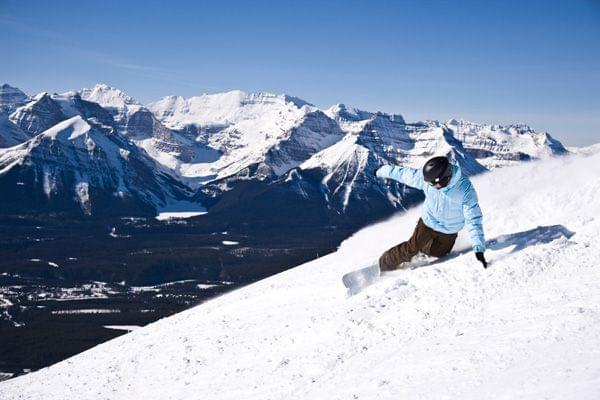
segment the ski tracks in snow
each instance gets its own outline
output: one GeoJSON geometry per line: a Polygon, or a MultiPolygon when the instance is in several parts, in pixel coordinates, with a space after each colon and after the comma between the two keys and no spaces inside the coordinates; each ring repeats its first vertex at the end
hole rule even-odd
{"type": "MultiPolygon", "coordinates": [[[[448,397],[479,398],[481,392],[493,397],[501,393],[511,393],[536,398],[540,392],[534,383],[548,379],[548,374],[589,374],[591,379],[599,379],[598,364],[593,361],[599,354],[600,349],[589,349],[590,339],[587,332],[581,339],[577,334],[600,322],[598,303],[577,306],[589,302],[589,295],[600,301],[600,295],[592,295],[600,282],[585,243],[580,243],[562,238],[521,252],[505,255],[506,249],[489,253],[494,267],[484,271],[469,253],[442,264],[386,274],[377,283],[346,300],[344,318],[338,330],[338,346],[339,362],[332,363],[319,381],[325,381],[320,389],[299,390],[292,398],[331,394],[327,389],[334,386],[342,389],[331,398],[391,398],[399,396],[435,398],[448,397]],[[531,378],[531,385],[524,379],[518,380],[519,387],[510,386],[507,370],[531,378]],[[541,376],[529,359],[546,365],[541,376]],[[547,348],[558,349],[560,355],[548,355],[547,348]],[[576,271],[579,279],[568,279],[576,271]],[[496,256],[505,256],[496,262],[496,256]],[[554,370],[558,364],[563,370],[554,370]]],[[[560,393],[577,390],[578,384],[562,387],[560,393]]],[[[600,343],[600,336],[597,330],[592,336],[600,343]]],[[[578,389],[585,399],[589,391],[578,389]]]]}

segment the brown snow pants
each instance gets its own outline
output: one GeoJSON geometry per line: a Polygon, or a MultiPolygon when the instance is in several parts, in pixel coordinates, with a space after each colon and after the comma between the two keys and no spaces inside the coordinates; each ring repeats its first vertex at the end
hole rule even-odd
{"type": "Polygon", "coordinates": [[[430,228],[424,224],[422,219],[420,218],[412,235],[409,240],[391,248],[382,255],[379,260],[379,265],[381,270],[392,270],[400,268],[402,263],[411,261],[412,257],[421,252],[430,256],[437,257],[441,257],[446,255],[451,251],[458,234],[447,234],[438,232],[430,228]]]}

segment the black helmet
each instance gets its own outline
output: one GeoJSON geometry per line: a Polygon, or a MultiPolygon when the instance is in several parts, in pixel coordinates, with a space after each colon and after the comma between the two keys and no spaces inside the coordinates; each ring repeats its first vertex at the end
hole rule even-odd
{"type": "Polygon", "coordinates": [[[428,183],[433,186],[439,183],[441,187],[445,187],[449,182],[452,175],[452,169],[451,165],[449,161],[446,157],[441,156],[439,157],[435,157],[431,159],[426,162],[423,168],[423,172],[424,180],[428,183]]]}

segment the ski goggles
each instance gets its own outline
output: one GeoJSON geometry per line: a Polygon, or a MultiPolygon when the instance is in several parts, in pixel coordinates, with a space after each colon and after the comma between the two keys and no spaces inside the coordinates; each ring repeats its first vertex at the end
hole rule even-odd
{"type": "Polygon", "coordinates": [[[426,181],[428,185],[432,186],[433,187],[438,187],[439,185],[439,188],[445,187],[449,182],[451,178],[451,176],[447,176],[447,177],[438,178],[437,177],[435,181],[426,181]]]}

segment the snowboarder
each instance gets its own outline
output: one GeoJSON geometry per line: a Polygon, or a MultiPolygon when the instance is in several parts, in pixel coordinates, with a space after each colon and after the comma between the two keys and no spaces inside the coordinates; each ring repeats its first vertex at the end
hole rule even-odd
{"type": "Polygon", "coordinates": [[[385,251],[378,261],[381,271],[397,269],[407,265],[416,254],[420,252],[433,257],[443,257],[451,251],[457,237],[457,233],[467,224],[472,244],[477,260],[481,262],[484,268],[487,268],[487,262],[484,256],[485,245],[482,221],[482,213],[478,203],[476,192],[469,179],[461,173],[459,166],[451,164],[446,157],[434,157],[426,162],[422,170],[404,167],[387,165],[380,167],[376,172],[376,177],[393,179],[407,185],[424,191],[426,197],[423,209],[423,213],[410,239],[385,251]]]}

